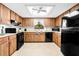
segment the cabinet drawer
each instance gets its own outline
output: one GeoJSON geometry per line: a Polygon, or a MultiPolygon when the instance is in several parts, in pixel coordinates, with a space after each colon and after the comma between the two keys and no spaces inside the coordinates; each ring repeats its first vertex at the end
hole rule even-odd
{"type": "Polygon", "coordinates": [[[15,36],[17,35],[13,35],[8,37],[11,39],[15,38],[14,39],[17,37],[15,36]]]}
{"type": "Polygon", "coordinates": [[[9,54],[9,44],[8,37],[2,37],[4,38],[0,38],[0,56],[8,56],[9,54]]]}

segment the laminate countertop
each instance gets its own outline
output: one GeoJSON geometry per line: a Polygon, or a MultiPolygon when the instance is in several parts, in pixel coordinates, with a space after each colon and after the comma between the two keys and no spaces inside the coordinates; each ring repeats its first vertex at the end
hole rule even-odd
{"type": "Polygon", "coordinates": [[[12,34],[8,33],[9,34],[4,33],[6,34],[0,34],[0,38],[2,38],[8,36],[14,35],[18,33],[10,33],[12,34]]]}
{"type": "MultiPolygon", "coordinates": [[[[0,34],[0,38],[8,36],[15,35],[18,33],[21,33],[19,32],[15,33],[10,33],[0,34]]],[[[38,32],[42,33],[43,32],[37,31],[21,31],[24,32],[38,32]]],[[[62,32],[54,31],[42,31],[45,32],[53,32],[60,33],[62,32]]]]}

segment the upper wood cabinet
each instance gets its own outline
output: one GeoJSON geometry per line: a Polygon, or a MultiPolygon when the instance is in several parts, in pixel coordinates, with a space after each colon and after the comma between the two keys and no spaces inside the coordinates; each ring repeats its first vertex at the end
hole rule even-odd
{"type": "Polygon", "coordinates": [[[16,14],[16,20],[17,22],[21,22],[22,23],[18,26],[22,26],[23,25],[22,20],[23,20],[21,16],[20,18],[20,16],[16,14]]]}
{"type": "Polygon", "coordinates": [[[1,23],[6,24],[10,24],[10,9],[9,9],[5,6],[1,4],[1,8],[0,11],[1,9],[0,15],[1,13],[1,23]]]}
{"type": "Polygon", "coordinates": [[[55,24],[55,20],[51,18],[46,18],[48,19],[44,19],[44,23],[46,27],[53,27],[55,24]]]}
{"type": "MultiPolygon", "coordinates": [[[[34,25],[34,20],[36,20],[36,19],[26,18],[24,19],[23,20],[23,27],[33,27],[34,25]]],[[[46,18],[48,19],[41,19],[43,20],[46,27],[51,27],[55,26],[55,20],[51,18],[46,18]]],[[[37,19],[37,20],[38,20],[39,19],[37,19]]]]}
{"type": "Polygon", "coordinates": [[[15,17],[17,16],[15,14],[12,10],[11,12],[11,19],[13,20],[17,19],[15,17]]]}
{"type": "Polygon", "coordinates": [[[57,17],[55,20],[55,26],[61,26],[61,23],[62,17],[57,17]]]}
{"type": "Polygon", "coordinates": [[[20,22],[19,17],[20,16],[16,14],[16,18],[15,16],[17,22],[20,22]]]}
{"type": "Polygon", "coordinates": [[[22,24],[18,25],[22,27],[23,23],[23,20],[20,16],[19,20],[21,23],[22,24]]]}
{"type": "Polygon", "coordinates": [[[34,26],[33,22],[34,24],[34,19],[26,18],[24,19],[23,20],[23,27],[30,27],[34,26]]]}

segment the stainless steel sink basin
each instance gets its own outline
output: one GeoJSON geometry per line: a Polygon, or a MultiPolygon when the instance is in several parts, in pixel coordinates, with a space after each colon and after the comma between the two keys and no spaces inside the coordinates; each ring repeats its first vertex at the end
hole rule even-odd
{"type": "Polygon", "coordinates": [[[41,33],[39,32],[35,32],[36,35],[39,35],[41,33]]]}

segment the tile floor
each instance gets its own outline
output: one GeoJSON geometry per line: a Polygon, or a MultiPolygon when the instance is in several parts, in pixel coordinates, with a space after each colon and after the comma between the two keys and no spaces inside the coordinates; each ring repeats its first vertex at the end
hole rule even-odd
{"type": "Polygon", "coordinates": [[[21,49],[15,52],[12,56],[63,56],[61,52],[59,47],[54,43],[25,43],[21,48],[21,49]]]}

